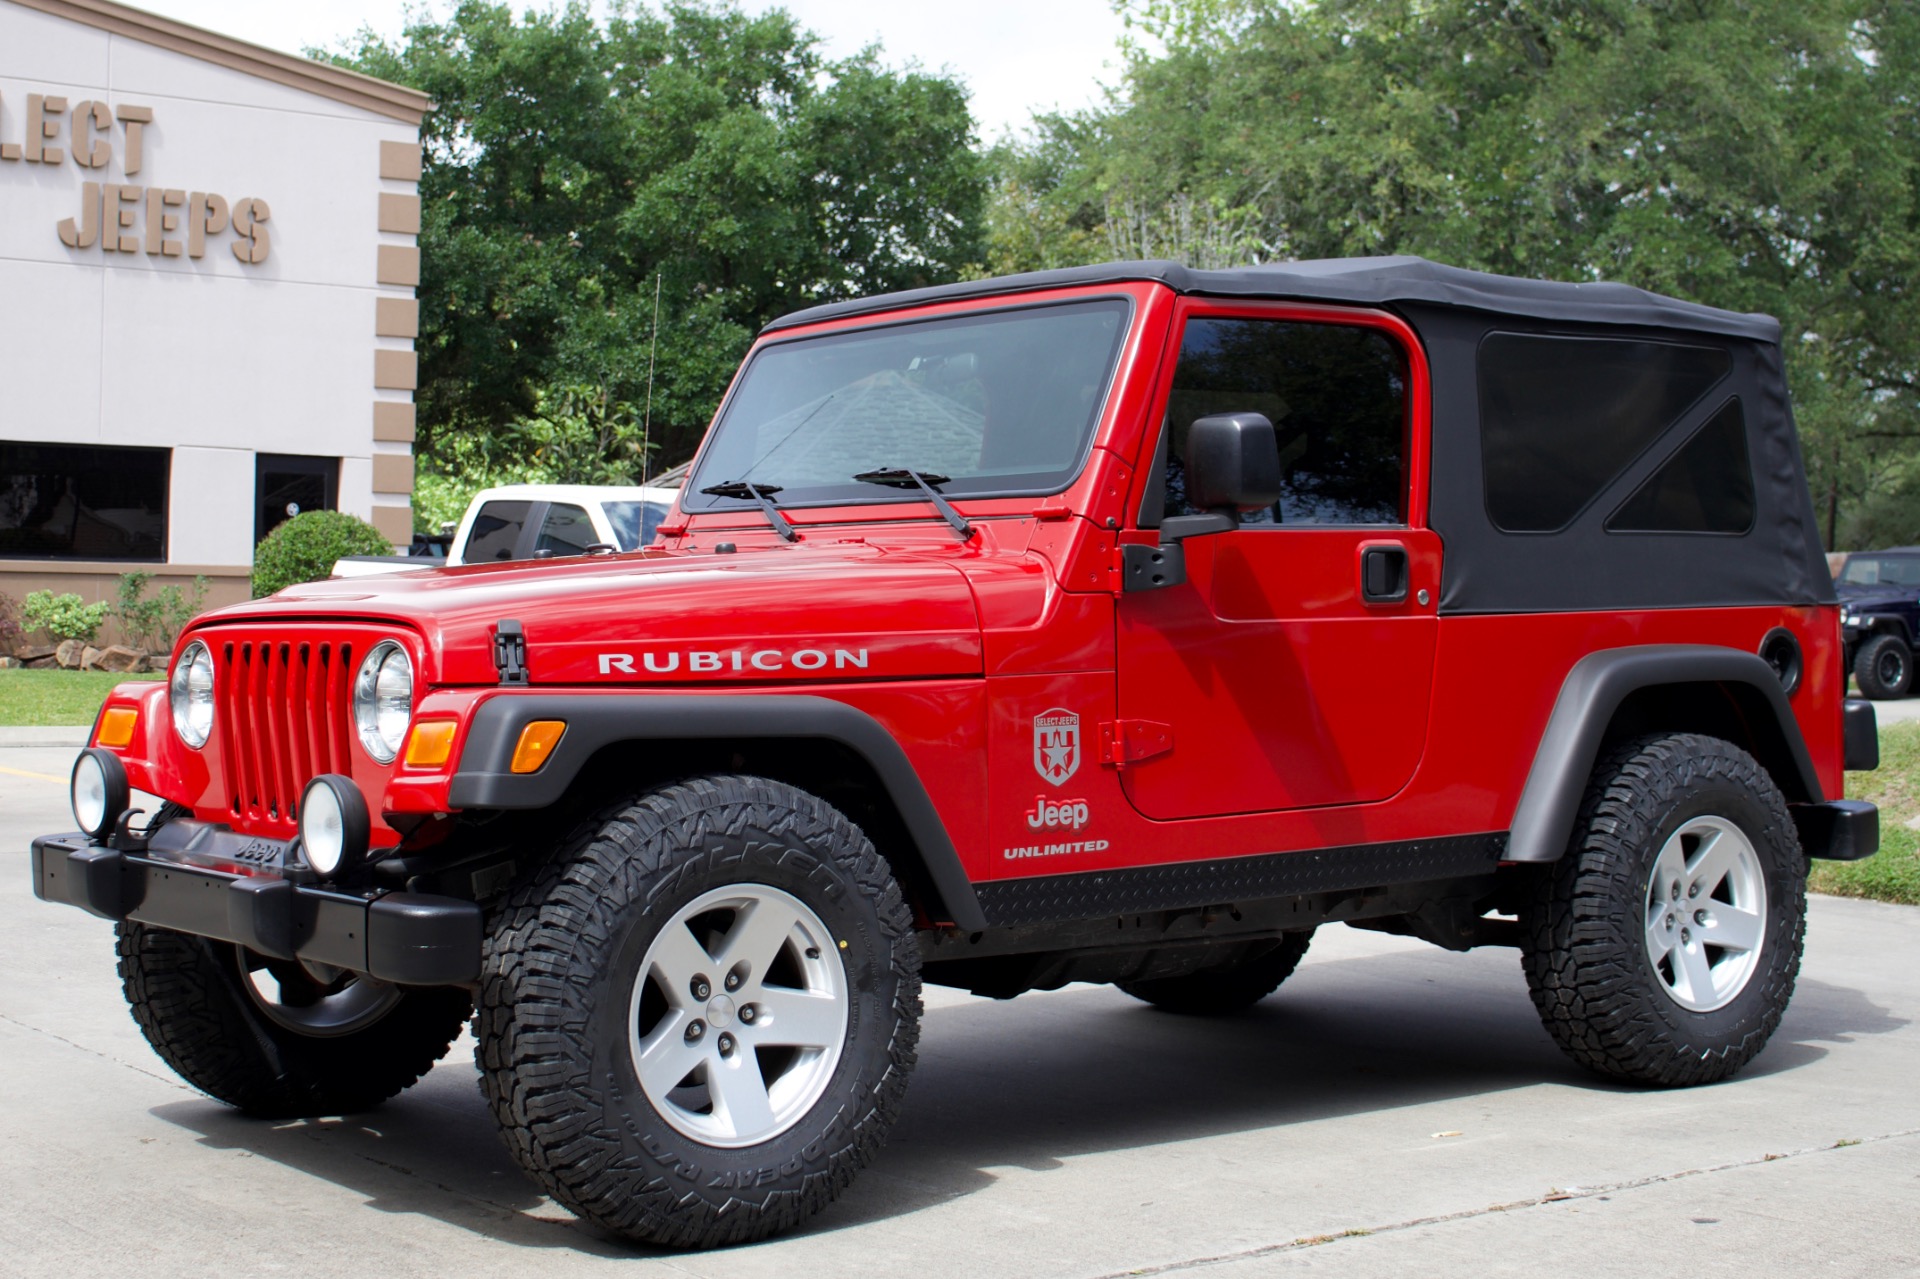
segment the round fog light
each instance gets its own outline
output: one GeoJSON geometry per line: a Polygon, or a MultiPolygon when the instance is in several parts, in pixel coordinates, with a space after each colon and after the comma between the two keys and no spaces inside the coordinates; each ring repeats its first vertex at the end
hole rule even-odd
{"type": "Polygon", "coordinates": [[[96,841],[112,834],[117,821],[130,805],[130,788],[124,766],[114,754],[98,748],[90,748],[83,751],[76,760],[70,779],[70,795],[75,818],[83,832],[96,841]]]}
{"type": "Polygon", "coordinates": [[[307,864],[323,878],[331,878],[361,863],[368,850],[370,835],[370,816],[363,796],[351,779],[337,774],[325,774],[312,779],[303,793],[298,816],[298,831],[307,864]]]}

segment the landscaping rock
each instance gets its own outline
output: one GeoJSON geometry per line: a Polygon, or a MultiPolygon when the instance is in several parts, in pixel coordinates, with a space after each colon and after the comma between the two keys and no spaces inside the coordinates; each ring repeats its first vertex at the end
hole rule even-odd
{"type": "Polygon", "coordinates": [[[51,659],[55,653],[55,645],[32,645],[23,646],[16,651],[16,655],[22,663],[31,663],[45,659],[51,659]]]}
{"type": "Polygon", "coordinates": [[[51,655],[25,660],[23,666],[32,669],[50,669],[55,668],[57,664],[55,658],[51,655]]]}
{"type": "Polygon", "coordinates": [[[96,669],[102,650],[88,644],[82,651],[80,662],[80,670],[92,670],[96,669]]]}
{"type": "Polygon", "coordinates": [[[144,666],[146,659],[145,655],[139,651],[125,646],[115,645],[103,650],[98,650],[96,660],[97,669],[110,672],[129,673],[139,670],[144,666]]]}
{"type": "Polygon", "coordinates": [[[19,659],[11,656],[0,656],[0,669],[12,669],[21,665],[19,659]]]}
{"type": "Polygon", "coordinates": [[[87,647],[84,642],[76,639],[70,639],[59,643],[54,652],[55,662],[63,669],[80,669],[81,659],[87,647]]]}

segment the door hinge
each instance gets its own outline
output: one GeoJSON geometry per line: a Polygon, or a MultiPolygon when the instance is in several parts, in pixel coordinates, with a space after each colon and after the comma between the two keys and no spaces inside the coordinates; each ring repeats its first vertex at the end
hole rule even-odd
{"type": "Polygon", "coordinates": [[[1117,547],[1114,590],[1120,593],[1158,589],[1183,584],[1186,580],[1183,548],[1178,542],[1162,545],[1129,543],[1117,547]]]}
{"type": "Polygon", "coordinates": [[[493,639],[494,660],[499,676],[499,682],[504,685],[523,685],[529,683],[529,674],[526,664],[526,644],[521,622],[511,619],[504,619],[497,623],[493,639]]]}
{"type": "Polygon", "coordinates": [[[1119,769],[1170,752],[1174,746],[1171,725],[1145,720],[1117,720],[1099,723],[1100,763],[1119,769]]]}

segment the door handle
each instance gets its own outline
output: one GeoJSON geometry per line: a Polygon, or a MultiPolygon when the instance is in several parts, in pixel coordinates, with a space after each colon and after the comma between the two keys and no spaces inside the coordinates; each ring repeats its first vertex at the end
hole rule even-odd
{"type": "Polygon", "coordinates": [[[1396,545],[1376,545],[1363,548],[1361,556],[1361,597],[1364,603],[1382,604],[1404,602],[1408,593],[1409,561],[1406,548],[1396,545]]]}

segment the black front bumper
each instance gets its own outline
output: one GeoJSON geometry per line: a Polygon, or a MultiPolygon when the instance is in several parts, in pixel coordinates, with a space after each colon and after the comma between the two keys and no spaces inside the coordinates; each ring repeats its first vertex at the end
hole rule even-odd
{"type": "Polygon", "coordinates": [[[478,979],[483,917],[476,903],[455,898],[377,889],[359,891],[292,881],[281,874],[286,845],[236,834],[223,827],[183,820],[167,824],[140,851],[122,851],[78,832],[35,839],[30,847],[35,894],[45,901],[74,905],[107,919],[126,919],[237,944],[274,958],[307,960],[407,985],[470,985],[478,979]]]}

